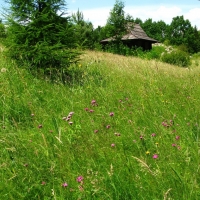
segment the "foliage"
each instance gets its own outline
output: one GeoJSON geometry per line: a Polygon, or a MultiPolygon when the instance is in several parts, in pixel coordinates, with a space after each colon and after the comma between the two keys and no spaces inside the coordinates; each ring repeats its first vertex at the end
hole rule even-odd
{"type": "Polygon", "coordinates": [[[83,13],[82,12],[78,10],[77,12],[72,14],[72,20],[74,32],[74,36],[76,39],[76,43],[79,48],[83,48],[92,49],[94,48],[94,37],[95,37],[93,33],[94,29],[92,23],[90,22],[86,22],[84,19],[83,13]]]}
{"type": "Polygon", "coordinates": [[[71,50],[75,45],[75,39],[73,36],[73,27],[69,21],[69,17],[64,16],[65,3],[61,0],[47,0],[49,1],[37,0],[26,1],[18,0],[10,0],[10,15],[8,15],[9,28],[8,29],[8,42],[7,44],[9,48],[9,55],[13,58],[17,60],[19,64],[25,64],[30,70],[36,71],[39,69],[43,71],[46,75],[53,74],[55,77],[57,72],[60,76],[63,80],[67,70],[67,68],[77,59],[78,53],[75,51],[71,50]],[[57,13],[61,13],[60,15],[57,13]]]}
{"type": "Polygon", "coordinates": [[[190,53],[194,53],[200,51],[200,43],[199,41],[200,37],[199,37],[197,29],[193,27],[192,26],[189,20],[185,20],[183,16],[176,16],[178,17],[174,17],[169,27],[168,38],[169,39],[171,44],[174,45],[186,45],[190,53]]]}
{"type": "Polygon", "coordinates": [[[113,8],[110,12],[110,15],[107,20],[106,27],[106,28],[108,32],[108,36],[111,37],[116,37],[114,38],[118,41],[120,41],[121,38],[126,29],[125,26],[125,20],[124,3],[122,1],[118,0],[116,0],[116,1],[113,8]]]}
{"type": "Polygon", "coordinates": [[[160,42],[166,41],[164,40],[168,37],[167,36],[168,25],[163,21],[162,20],[157,22],[153,22],[152,19],[147,19],[143,24],[142,22],[141,26],[147,34],[148,36],[157,40],[160,42]]]}
{"type": "Polygon", "coordinates": [[[161,59],[162,61],[170,64],[177,65],[183,67],[187,67],[191,64],[190,57],[187,53],[179,50],[175,50],[171,52],[167,52],[162,55],[161,59]]]}

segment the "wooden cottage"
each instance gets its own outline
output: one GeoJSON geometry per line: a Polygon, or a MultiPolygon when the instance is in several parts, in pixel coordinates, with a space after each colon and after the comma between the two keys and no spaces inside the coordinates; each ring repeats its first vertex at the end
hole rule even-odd
{"type": "MultiPolygon", "coordinates": [[[[131,48],[132,47],[142,47],[143,50],[150,50],[152,49],[152,45],[153,43],[157,43],[158,41],[152,38],[148,37],[146,33],[144,31],[139,24],[128,23],[127,26],[127,34],[123,35],[121,39],[124,44],[131,48]]],[[[116,38],[113,37],[105,39],[100,42],[101,44],[105,45],[112,41],[115,41],[115,39],[116,38]]]]}

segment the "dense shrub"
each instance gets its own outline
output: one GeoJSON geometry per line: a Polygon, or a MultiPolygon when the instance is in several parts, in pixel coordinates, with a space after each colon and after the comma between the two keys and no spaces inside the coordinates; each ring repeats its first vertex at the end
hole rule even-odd
{"type": "Polygon", "coordinates": [[[170,64],[177,65],[183,67],[187,67],[191,64],[190,57],[187,53],[179,50],[176,51],[168,52],[167,52],[162,55],[161,59],[162,61],[170,64]]]}

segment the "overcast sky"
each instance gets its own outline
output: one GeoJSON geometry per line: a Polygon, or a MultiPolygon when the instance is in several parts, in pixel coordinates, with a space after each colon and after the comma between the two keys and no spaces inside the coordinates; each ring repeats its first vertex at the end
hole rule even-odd
{"type": "MultiPolygon", "coordinates": [[[[195,24],[200,31],[200,1],[196,0],[158,0],[124,0],[125,7],[124,10],[126,14],[130,14],[134,18],[139,18],[144,21],[149,18],[151,18],[155,21],[163,20],[168,24],[171,22],[173,17],[184,15],[184,19],[189,19],[193,27],[195,24]]],[[[79,9],[83,13],[85,21],[91,21],[95,28],[99,25],[103,27],[106,23],[107,18],[108,20],[109,13],[115,4],[115,0],[66,0],[68,10],[68,14],[75,13],[79,9]]],[[[0,0],[0,4],[2,8],[4,0],[0,0]]]]}

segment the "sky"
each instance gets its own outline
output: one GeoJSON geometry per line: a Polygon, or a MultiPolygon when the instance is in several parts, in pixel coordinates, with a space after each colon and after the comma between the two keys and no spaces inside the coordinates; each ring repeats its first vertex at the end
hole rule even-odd
{"type": "MultiPolygon", "coordinates": [[[[124,8],[125,14],[130,14],[134,18],[140,18],[144,21],[150,18],[154,21],[164,20],[166,24],[170,24],[173,18],[179,16],[183,15],[184,19],[188,19],[191,22],[192,26],[197,26],[198,30],[200,30],[200,0],[159,0],[161,1],[155,0],[122,0],[125,6],[124,8]]],[[[66,0],[67,6],[67,11],[69,15],[76,13],[78,9],[83,13],[84,20],[92,22],[92,23],[95,28],[99,26],[104,26],[115,3],[115,0],[66,0]]],[[[5,6],[4,0],[0,0],[0,7],[5,6]]]]}

